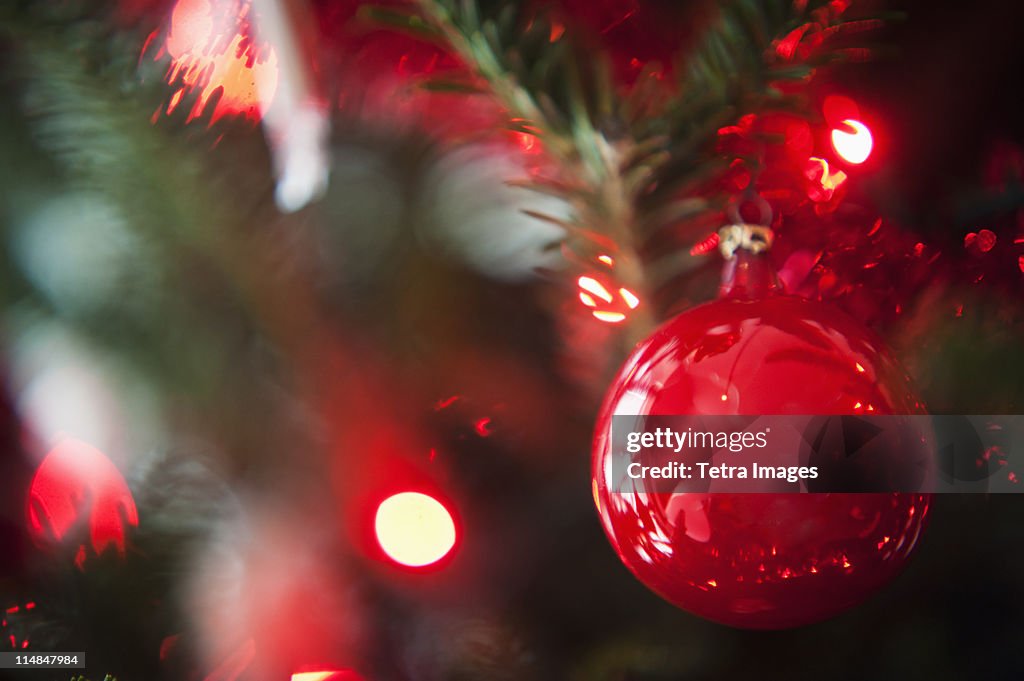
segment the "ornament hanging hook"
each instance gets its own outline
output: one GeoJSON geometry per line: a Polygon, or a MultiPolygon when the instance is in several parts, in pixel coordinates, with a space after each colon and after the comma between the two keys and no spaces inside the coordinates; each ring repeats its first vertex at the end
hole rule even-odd
{"type": "Polygon", "coordinates": [[[754,254],[762,253],[770,249],[775,235],[770,226],[773,219],[773,213],[770,204],[753,190],[749,190],[741,197],[734,198],[727,207],[726,215],[731,223],[719,229],[719,248],[724,258],[728,260],[733,258],[737,250],[742,249],[754,254]],[[753,204],[759,210],[758,223],[752,224],[744,221],[740,211],[741,205],[753,204]]]}
{"type": "Polygon", "coordinates": [[[726,209],[726,216],[732,225],[747,224],[741,214],[741,208],[746,205],[751,205],[759,211],[759,216],[756,224],[766,227],[770,227],[774,217],[771,205],[758,193],[749,187],[741,196],[732,198],[726,209]]]}

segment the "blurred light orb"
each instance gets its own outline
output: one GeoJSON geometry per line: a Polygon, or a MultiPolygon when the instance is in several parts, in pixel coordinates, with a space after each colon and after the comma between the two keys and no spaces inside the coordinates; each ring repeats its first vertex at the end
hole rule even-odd
{"type": "MultiPolygon", "coordinates": [[[[135,501],[122,474],[103,452],[82,441],[66,438],[52,449],[37,469],[30,486],[27,510],[30,533],[40,543],[63,540],[76,525],[83,523],[88,526],[92,548],[97,555],[112,546],[123,557],[126,553],[127,527],[138,527],[139,519],[135,501]]],[[[79,554],[84,558],[84,545],[79,554]]]]}
{"type": "Polygon", "coordinates": [[[105,197],[95,193],[72,191],[46,201],[15,224],[11,242],[15,263],[27,278],[61,313],[72,315],[96,313],[112,305],[125,306],[125,287],[139,287],[139,298],[150,292],[149,285],[153,278],[147,250],[118,208],[105,197]]]}
{"type": "Polygon", "coordinates": [[[590,309],[593,316],[600,321],[610,324],[620,323],[626,319],[629,312],[639,306],[640,300],[632,291],[620,286],[614,295],[601,281],[593,277],[587,276],[580,276],[577,281],[580,290],[578,296],[583,305],[590,309]]]}
{"type": "Polygon", "coordinates": [[[521,182],[532,177],[533,167],[525,153],[495,144],[478,144],[462,147],[445,156],[436,166],[429,187],[430,219],[425,221],[421,235],[428,249],[446,258],[464,263],[490,279],[510,282],[525,281],[537,278],[539,271],[562,269],[566,263],[561,249],[554,247],[565,238],[565,230],[556,224],[530,216],[540,214],[558,221],[570,220],[572,208],[563,198],[546,195],[522,186],[521,182]]]}
{"type": "Polygon", "coordinates": [[[72,436],[107,447],[114,446],[120,434],[119,420],[122,416],[113,389],[100,373],[84,364],[84,359],[70,356],[63,362],[45,367],[31,378],[19,396],[18,409],[34,434],[45,442],[55,442],[65,435],[72,436]],[[76,359],[82,359],[83,363],[77,363],[76,359]]]}
{"type": "MultiPolygon", "coordinates": [[[[258,41],[253,28],[253,11],[250,0],[178,0],[172,11],[164,47],[172,61],[166,77],[168,84],[178,85],[165,110],[169,116],[182,101],[185,94],[195,92],[199,93],[185,122],[199,118],[210,102],[215,100],[210,125],[225,116],[238,114],[257,122],[273,101],[278,81],[278,61],[273,47],[264,41],[258,41]]],[[[159,59],[164,55],[162,51],[155,56],[159,59]]]]}
{"type": "Polygon", "coordinates": [[[312,671],[296,672],[291,675],[291,681],[362,681],[362,676],[351,670],[345,670],[335,671],[312,671]]]}
{"type": "Polygon", "coordinates": [[[403,492],[388,497],[378,507],[375,519],[375,533],[380,546],[390,559],[401,565],[412,567],[422,567],[435,563],[445,557],[454,547],[456,540],[456,528],[451,514],[443,504],[431,496],[416,492],[403,492]]]}
{"type": "Polygon", "coordinates": [[[846,119],[841,122],[848,130],[837,128],[832,130],[831,137],[833,147],[838,155],[845,161],[852,164],[861,164],[870,156],[873,146],[873,137],[868,127],[861,122],[853,119],[846,119]]]}

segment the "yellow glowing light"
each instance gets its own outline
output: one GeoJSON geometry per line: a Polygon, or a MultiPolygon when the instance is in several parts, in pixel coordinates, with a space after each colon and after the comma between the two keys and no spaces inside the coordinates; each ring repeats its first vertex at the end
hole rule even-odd
{"type": "Polygon", "coordinates": [[[520,132],[516,134],[519,146],[525,152],[531,152],[535,149],[537,141],[535,136],[526,132],[520,132]]]}
{"type": "Polygon", "coordinates": [[[216,95],[216,102],[211,118],[211,124],[225,115],[243,115],[253,120],[258,120],[274,98],[278,79],[278,66],[276,54],[270,45],[258,45],[246,29],[241,19],[252,9],[247,1],[240,3],[238,17],[221,16],[212,0],[178,0],[172,12],[165,47],[172,60],[165,80],[180,88],[171,95],[166,111],[169,115],[177,108],[186,92],[197,91],[198,95],[185,122],[199,117],[216,95]]]}
{"type": "Polygon", "coordinates": [[[592,312],[593,316],[599,320],[608,323],[618,323],[624,320],[626,316],[622,313],[616,312],[600,311],[596,310],[592,312]]]}
{"type": "Polygon", "coordinates": [[[841,129],[833,129],[831,133],[832,146],[840,157],[847,162],[853,164],[863,163],[870,155],[873,145],[873,140],[870,130],[862,122],[852,119],[845,119],[842,124],[854,132],[841,129]]]}
{"type": "Polygon", "coordinates": [[[728,399],[727,394],[722,394],[721,397],[721,401],[725,402],[728,399]]]}
{"type": "Polygon", "coordinates": [[[630,309],[635,309],[639,305],[640,301],[638,297],[626,288],[620,288],[619,293],[630,309]]]}
{"type": "Polygon", "coordinates": [[[859,362],[855,362],[856,370],[860,373],[864,373],[865,369],[859,362]]]}
{"type": "Polygon", "coordinates": [[[593,298],[593,297],[586,293],[581,291],[579,297],[582,303],[588,307],[592,308],[597,307],[597,302],[593,298]]]}
{"type": "Polygon", "coordinates": [[[376,537],[381,547],[390,558],[399,564],[412,567],[421,567],[437,562],[448,554],[456,543],[456,530],[452,516],[444,505],[428,495],[415,492],[403,492],[385,499],[377,509],[375,524],[376,537]]]}
{"type": "Polygon", "coordinates": [[[607,302],[612,302],[612,296],[602,284],[595,279],[585,276],[581,276],[578,280],[579,287],[582,289],[607,302]]]}
{"type": "Polygon", "coordinates": [[[291,675],[291,681],[324,681],[334,675],[336,672],[301,672],[299,673],[295,673],[291,675]]]}
{"type": "Polygon", "coordinates": [[[822,174],[820,178],[820,183],[823,189],[833,191],[839,187],[847,178],[846,173],[840,170],[834,170],[830,168],[828,162],[824,159],[811,156],[810,161],[814,162],[819,164],[822,170],[822,174]]]}
{"type": "Polygon", "coordinates": [[[610,255],[603,254],[599,256],[598,255],[597,260],[605,264],[606,265],[611,266],[614,264],[614,260],[610,255]]]}

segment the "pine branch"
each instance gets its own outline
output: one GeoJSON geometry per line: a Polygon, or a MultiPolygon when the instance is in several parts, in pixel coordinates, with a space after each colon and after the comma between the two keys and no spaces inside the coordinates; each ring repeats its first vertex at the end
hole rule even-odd
{"type": "Polygon", "coordinates": [[[209,199],[196,158],[166,142],[148,124],[147,115],[135,102],[116,95],[110,83],[90,72],[86,65],[69,56],[64,34],[51,35],[24,27],[18,34],[17,58],[25,77],[24,94],[27,109],[32,112],[31,125],[39,144],[58,162],[67,191],[83,192],[110,202],[138,237],[135,274],[121,284],[133,295],[106,302],[102,309],[76,312],[69,321],[87,334],[133,358],[148,372],[154,369],[165,387],[178,386],[196,394],[211,394],[205,367],[216,364],[222,351],[216,333],[202,334],[202,329],[217,328],[197,324],[187,355],[167,330],[168,319],[180,323],[191,314],[170,266],[178,259],[196,259],[216,237],[208,227],[228,222],[220,204],[209,199]]]}
{"type": "MultiPolygon", "coordinates": [[[[109,24],[100,20],[0,13],[0,38],[7,44],[25,121],[39,155],[48,158],[56,169],[36,191],[43,197],[82,196],[111,210],[126,245],[110,275],[115,289],[90,304],[59,307],[41,286],[34,291],[32,314],[54,318],[117,357],[118,362],[150,383],[157,397],[177,405],[184,394],[198,424],[216,430],[227,454],[268,457],[273,448],[266,436],[256,446],[249,441],[248,415],[271,394],[254,388],[277,361],[306,361],[324,332],[305,273],[286,262],[271,202],[272,183],[267,164],[225,164],[224,156],[241,144],[260,145],[260,137],[232,135],[231,120],[217,123],[225,138],[218,147],[219,159],[210,152],[212,137],[149,121],[158,100],[139,85],[136,69],[140,39],[112,38],[99,30],[109,24]],[[256,344],[283,350],[279,355],[250,354],[256,344]]],[[[103,233],[89,233],[96,222],[72,220],[62,228],[103,249],[103,233]]]]}
{"type": "MultiPolygon", "coordinates": [[[[420,4],[433,27],[481,78],[514,118],[521,119],[539,136],[547,152],[559,163],[559,179],[540,188],[547,194],[558,185],[574,188],[562,196],[574,207],[577,218],[567,237],[567,245],[576,252],[592,250],[595,243],[616,245],[617,278],[644,301],[648,295],[641,261],[634,245],[633,200],[641,175],[625,171],[623,160],[632,154],[632,140],[619,140],[608,131],[619,128],[609,57],[605,53],[579,45],[571,32],[557,30],[552,19],[540,12],[530,13],[518,2],[477,3],[473,0],[421,0],[420,4]],[[605,238],[595,241],[595,234],[605,238]]],[[[627,344],[644,336],[656,322],[648,306],[642,305],[631,318],[627,344]]]]}
{"type": "MultiPolygon", "coordinates": [[[[520,3],[481,3],[459,0],[422,0],[420,4],[435,34],[443,39],[483,80],[514,117],[524,120],[541,135],[549,151],[570,165],[584,158],[592,179],[599,180],[606,172],[590,133],[594,127],[591,104],[585,94],[600,77],[597,72],[583,72],[580,67],[579,48],[565,35],[555,36],[553,23],[542,15],[528,16],[520,3]]],[[[408,25],[416,26],[417,15],[409,15],[408,25]]]]}
{"type": "MultiPolygon", "coordinates": [[[[720,128],[734,123],[744,114],[786,110],[806,114],[807,101],[790,93],[822,65],[846,59],[853,53],[844,46],[830,47],[829,41],[844,34],[860,34],[876,27],[879,21],[839,22],[837,8],[826,0],[734,0],[722,4],[717,19],[705,32],[694,49],[677,59],[675,87],[667,90],[652,78],[640,79],[627,96],[619,98],[608,74],[609,56],[589,45],[583,50],[570,30],[556,32],[546,15],[526,13],[517,2],[472,0],[420,0],[432,37],[443,39],[478,74],[508,110],[538,132],[547,150],[559,165],[560,179],[536,188],[547,193],[559,193],[577,209],[566,243],[575,252],[595,250],[593,235],[601,235],[618,246],[616,272],[619,280],[649,303],[653,293],[676,275],[696,271],[700,263],[685,253],[669,253],[655,265],[642,257],[647,241],[667,229],[686,231],[686,225],[706,226],[708,215],[718,214],[727,197],[710,196],[707,189],[732,160],[716,156],[714,145],[720,128]]],[[[644,336],[655,316],[633,318],[633,337],[644,336]]],[[[755,172],[760,161],[755,155],[744,162],[755,172]]]]}
{"type": "MultiPolygon", "coordinates": [[[[784,95],[783,85],[804,80],[813,72],[813,65],[791,59],[782,59],[773,49],[773,45],[798,28],[826,19],[828,3],[823,0],[795,4],[787,0],[735,0],[722,6],[716,23],[708,29],[695,49],[678,63],[678,96],[668,103],[664,118],[635,122],[635,134],[642,138],[657,134],[668,141],[659,151],[664,152],[663,161],[656,164],[644,202],[646,209],[660,209],[660,203],[678,193],[680,185],[695,178],[692,169],[708,159],[718,129],[735,121],[743,114],[787,109],[799,110],[806,104],[801,98],[784,95]]],[[[825,64],[836,55],[826,53],[817,59],[815,65],[825,64]]]]}

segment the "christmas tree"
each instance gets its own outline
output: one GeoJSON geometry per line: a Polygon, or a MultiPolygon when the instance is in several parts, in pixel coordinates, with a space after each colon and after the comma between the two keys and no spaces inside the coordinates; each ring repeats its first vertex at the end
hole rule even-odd
{"type": "MultiPolygon", "coordinates": [[[[801,678],[1016,678],[1023,671],[1013,644],[1024,636],[1020,507],[1013,494],[624,494],[612,488],[603,453],[614,414],[1016,414],[1024,403],[1024,305],[1024,155],[1015,98],[1020,7],[994,2],[952,7],[913,1],[732,0],[711,1],[322,0],[18,0],[0,8],[0,174],[0,607],[4,608],[0,651],[36,660],[1,673],[16,678],[255,680],[801,678]]],[[[1010,486],[1024,473],[990,447],[977,465],[1010,486]]]]}

